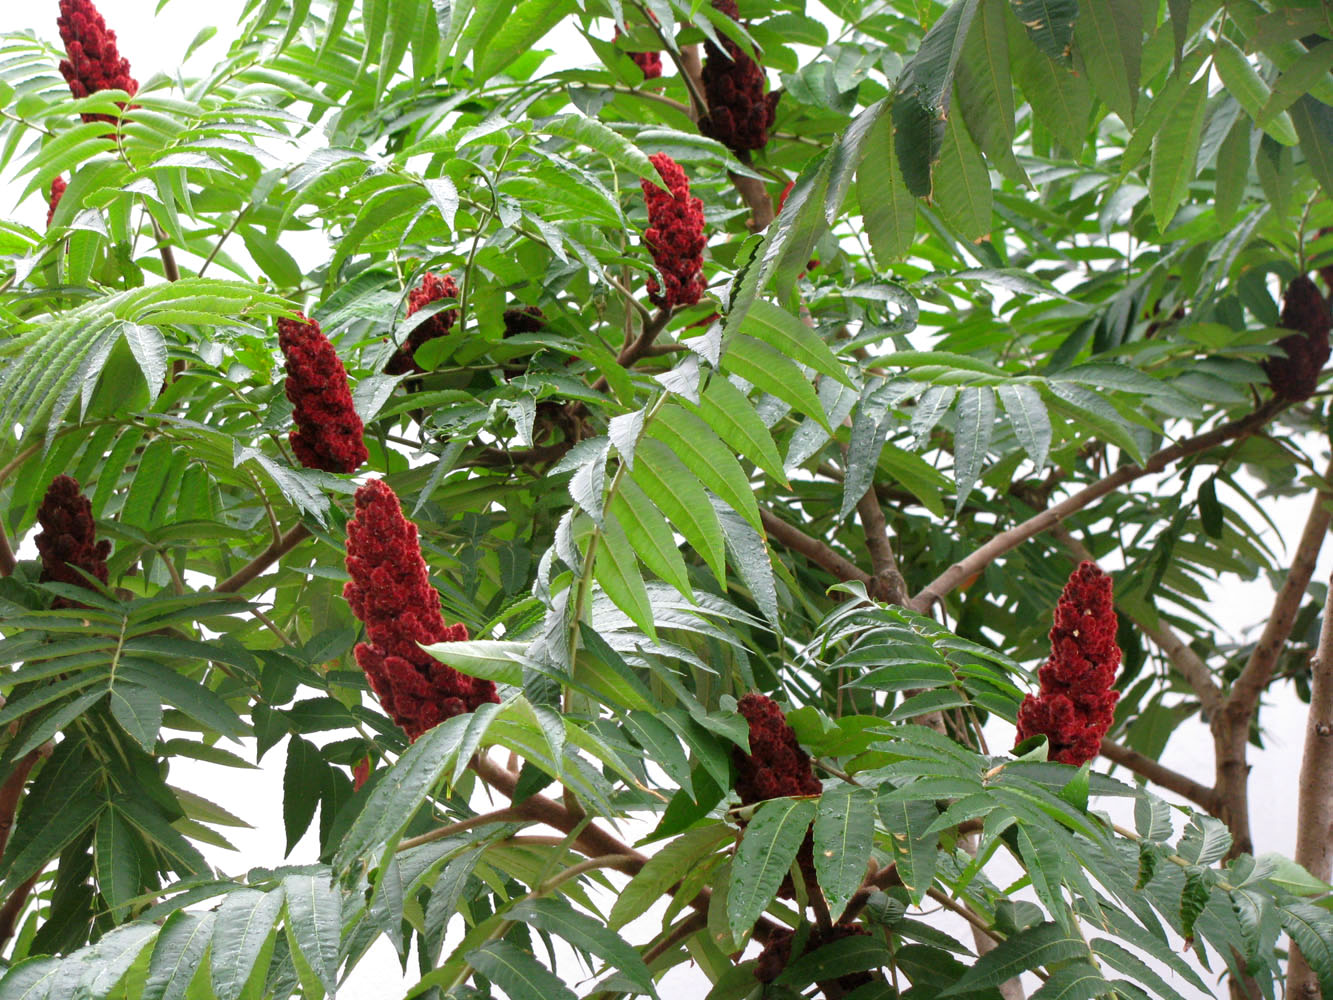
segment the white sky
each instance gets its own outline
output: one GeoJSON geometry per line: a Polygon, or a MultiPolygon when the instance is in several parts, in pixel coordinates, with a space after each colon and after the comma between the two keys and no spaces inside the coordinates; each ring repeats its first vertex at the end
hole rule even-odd
{"type": "MultiPolygon", "coordinates": [[[[223,806],[254,824],[253,830],[222,830],[239,850],[238,854],[203,846],[206,857],[224,871],[237,875],[252,867],[281,865],[283,845],[281,811],[284,744],[270,751],[259,771],[239,771],[182,759],[173,763],[173,783],[205,792],[223,806]]],[[[174,72],[187,45],[208,22],[217,25],[219,35],[194,54],[190,65],[198,70],[221,55],[243,8],[242,0],[214,0],[206,5],[189,0],[169,0],[160,14],[154,15],[154,0],[99,0],[98,5],[141,83],[157,72],[174,72]]],[[[1306,713],[1288,685],[1276,691],[1264,714],[1266,749],[1251,752],[1251,817],[1257,852],[1275,850],[1290,855],[1294,847],[1296,784],[1306,713]]],[[[1245,583],[1230,579],[1212,586],[1211,610],[1233,638],[1249,635],[1265,620],[1273,592],[1264,581],[1245,583]]],[[[393,949],[382,939],[359,965],[340,994],[347,1000],[381,1000],[395,991],[384,987],[402,979],[393,949]]],[[[1211,784],[1212,770],[1211,741],[1205,727],[1196,718],[1179,728],[1163,756],[1163,763],[1211,784]]],[[[21,3],[10,0],[0,12],[0,31],[31,30],[56,43],[56,0],[21,3]]],[[[1310,499],[1268,501],[1268,511],[1288,539],[1299,537],[1310,499]]],[[[707,988],[698,971],[678,966],[660,987],[662,997],[703,995],[707,988]]],[[[586,57],[582,40],[573,34],[558,46],[560,62],[575,65],[586,57]]],[[[994,722],[987,735],[996,751],[1012,743],[1012,727],[994,722]]],[[[13,213],[29,223],[40,222],[46,207],[34,197],[13,213]]],[[[315,859],[315,839],[309,834],[286,861],[301,864],[315,859]]],[[[629,926],[627,937],[643,940],[657,928],[651,915],[629,926]]],[[[1314,578],[1325,582],[1333,565],[1333,546],[1326,546],[1314,578]]],[[[562,964],[562,971],[570,980],[582,979],[573,964],[562,964]]],[[[414,958],[402,989],[416,980],[414,958]]],[[[0,180],[0,187],[16,198],[20,191],[0,180]]],[[[1193,992],[1187,984],[1176,982],[1176,987],[1187,997],[1193,992]]],[[[949,928],[964,940],[971,940],[956,925],[949,928]]],[[[1266,539],[1273,544],[1271,529],[1260,526],[1266,539]]],[[[1289,556],[1289,551],[1278,541],[1274,547],[1289,556]]],[[[30,541],[22,557],[32,557],[30,541]]]]}

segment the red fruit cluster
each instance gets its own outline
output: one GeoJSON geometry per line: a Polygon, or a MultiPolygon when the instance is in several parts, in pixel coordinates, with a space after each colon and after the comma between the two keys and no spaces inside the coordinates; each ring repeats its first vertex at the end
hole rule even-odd
{"type": "Polygon", "coordinates": [[[732,752],[737,774],[735,786],[743,804],[748,805],[776,797],[821,794],[822,785],[813,772],[808,754],[801,748],[794,733],[777,703],[764,695],[751,693],[739,699],[738,709],[748,722],[751,753],[747,756],[737,748],[732,752]]]}
{"type": "MultiPolygon", "coordinates": [[[[647,80],[661,77],[663,66],[660,51],[643,51],[641,52],[628,52],[629,57],[639,68],[647,80]]],[[[620,38],[622,33],[617,26],[614,38],[620,38]]]]}
{"type": "MultiPolygon", "coordinates": [[[[81,493],[78,482],[71,477],[60,475],[54,478],[37,510],[37,519],[42,529],[34,539],[43,567],[38,580],[89,587],[87,579],[78,571],[82,570],[104,583],[109,579],[106,561],[112,545],[108,540],[96,541],[90,501],[81,493]]],[[[53,603],[54,608],[83,607],[79,603],[58,596],[53,603]]]]}
{"type": "Polygon", "coordinates": [[[493,683],[463,675],[430,657],[417,644],[467,640],[468,634],[463,624],[447,625],[441,615],[438,595],[429,582],[428,571],[420,550],[416,526],[404,517],[394,491],[381,480],[370,480],[355,492],[355,516],[348,524],[346,567],[351,578],[343,592],[357,618],[365,624],[368,642],[358,643],[354,654],[386,712],[414,740],[445,719],[474,710],[483,703],[499,701],[493,683]]]}
{"type": "Polygon", "coordinates": [[[701,199],[689,196],[689,181],[682,168],[666,153],[651,155],[651,161],[666,184],[666,190],[644,178],[640,181],[647,205],[650,226],[645,235],[645,241],[665,283],[665,290],[651,277],[647,285],[650,298],[656,305],[668,308],[698,303],[705,289],[702,252],[706,243],[703,233],[704,220],[701,199]]]}
{"type": "Polygon", "coordinates": [[[1026,696],[1018,712],[1018,742],[1040,734],[1046,735],[1050,744],[1049,759],[1077,766],[1098,756],[1102,739],[1111,726],[1119,692],[1112,688],[1122,655],[1116,643],[1117,619],[1113,605],[1112,580],[1093,562],[1082,562],[1071,575],[1057,606],[1050,635],[1052,654],[1039,671],[1040,695],[1026,696]]]}
{"type": "MultiPolygon", "coordinates": [[[[446,336],[458,318],[457,308],[438,311],[413,329],[406,340],[393,355],[385,368],[387,374],[424,373],[423,369],[414,361],[414,353],[427,341],[446,336]]],[[[440,277],[433,274],[427,274],[420,285],[410,293],[407,314],[409,318],[428,304],[444,298],[458,298],[459,287],[451,276],[440,277]]]]}
{"type": "Polygon", "coordinates": [[[363,438],[363,425],[354,408],[343,364],[316,322],[301,315],[298,320],[278,319],[279,344],[286,361],[287,375],[285,391],[294,408],[293,418],[297,426],[289,433],[293,451],[303,466],[335,473],[352,473],[369,457],[363,438]]]}
{"type": "MultiPolygon", "coordinates": [[[[774,123],[778,92],[766,93],[766,79],[762,67],[747,55],[741,47],[725,36],[719,36],[722,49],[709,40],[705,45],[706,56],[702,69],[702,78],[708,111],[699,121],[700,131],[725,145],[738,154],[762,148],[767,144],[768,130],[774,123]]],[[[735,0],[713,0],[713,7],[739,22],[739,9],[735,0]]]]}
{"type": "MultiPolygon", "coordinates": [[[[754,975],[760,982],[769,983],[776,979],[790,962],[795,931],[785,929],[770,938],[758,958],[754,975]]],[[[816,927],[812,928],[803,952],[810,953],[827,944],[853,936],[869,936],[869,931],[853,924],[841,923],[833,925],[826,933],[816,927]]],[[[839,977],[827,985],[823,982],[815,984],[826,994],[841,995],[876,980],[875,976],[868,972],[860,971],[839,977]],[[828,989],[836,983],[836,990],[828,989]]]]}
{"type": "MultiPolygon", "coordinates": [[[[128,61],[119,55],[115,33],[107,28],[103,18],[90,0],[59,0],[58,28],[68,57],[60,62],[59,68],[75,98],[82,98],[99,91],[113,89],[122,90],[131,95],[137,93],[138,83],[131,75],[128,61]]],[[[82,114],[84,122],[103,121],[114,124],[117,120],[110,115],[82,114]]]]}
{"type": "Polygon", "coordinates": [[[60,201],[67,187],[67,182],[58,174],[51,182],[46,225],[49,229],[60,201]]]}
{"type": "Polygon", "coordinates": [[[1281,327],[1298,332],[1280,338],[1276,346],[1284,353],[1272,355],[1263,362],[1273,392],[1278,398],[1294,401],[1309,399],[1317,387],[1320,373],[1330,356],[1330,326],[1333,321],[1326,301],[1313,282],[1303,274],[1295,278],[1287,288],[1280,323],[1281,327]]]}

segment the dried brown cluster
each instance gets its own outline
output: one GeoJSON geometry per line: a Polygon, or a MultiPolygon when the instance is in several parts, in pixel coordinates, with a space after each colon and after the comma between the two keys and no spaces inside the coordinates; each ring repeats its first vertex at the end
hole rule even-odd
{"type": "Polygon", "coordinates": [[[1262,363],[1268,376],[1270,387],[1278,398],[1291,401],[1303,401],[1313,394],[1318,384],[1319,376],[1330,355],[1330,327],[1333,323],[1327,302],[1314,283],[1307,277],[1302,275],[1295,278],[1287,288],[1280,323],[1282,328],[1297,331],[1279,339],[1276,346],[1282,353],[1272,355],[1262,363]]]}
{"type": "MultiPolygon", "coordinates": [[[[776,979],[791,961],[795,931],[785,930],[774,935],[768,942],[759,956],[755,970],[755,976],[760,982],[769,983],[776,979]]],[[[809,953],[827,944],[853,936],[866,936],[869,932],[855,924],[841,923],[833,925],[827,932],[812,927],[803,952],[809,953]]],[[[841,996],[875,980],[875,976],[870,972],[860,971],[840,976],[835,980],[815,983],[827,995],[841,996]]]]}
{"type": "MultiPolygon", "coordinates": [[[[37,519],[42,529],[34,539],[43,566],[39,579],[44,582],[56,582],[89,588],[85,572],[105,584],[108,579],[107,559],[112,546],[109,540],[96,541],[90,501],[81,492],[78,482],[69,476],[60,475],[54,478],[37,511],[37,519]]],[[[65,597],[56,597],[52,608],[73,608],[84,606],[65,597]]]]}
{"type": "MultiPolygon", "coordinates": [[[[766,80],[763,68],[730,38],[720,35],[721,49],[710,40],[705,46],[706,57],[701,72],[708,112],[699,121],[700,131],[725,145],[739,155],[766,146],[769,128],[773,125],[779,92],[766,93],[766,80]]],[[[735,0],[713,0],[714,8],[739,22],[740,12],[735,0]]]]}

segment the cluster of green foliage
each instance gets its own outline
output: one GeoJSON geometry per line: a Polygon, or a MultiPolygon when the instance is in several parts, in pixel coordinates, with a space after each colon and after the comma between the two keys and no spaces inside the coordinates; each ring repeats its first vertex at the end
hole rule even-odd
{"type": "MultiPolygon", "coordinates": [[[[709,999],[844,995],[828,976],[874,970],[852,997],[988,997],[1029,969],[1043,999],[1175,997],[1231,987],[1273,998],[1293,940],[1333,997],[1333,905],[1328,886],[1283,857],[1255,852],[1237,818],[1168,806],[1144,786],[981,742],[981,722],[1015,717],[1078,543],[1114,567],[1125,662],[1114,738],[1151,761],[1200,700],[1138,627],[1182,629],[1223,688],[1249,655],[1213,639],[1205,583],[1278,569],[1237,471],[1290,494],[1323,487],[1299,442],[1325,434],[1327,406],[1261,403],[1282,285],[1329,257],[1317,234],[1333,222],[1333,22],[1319,0],[825,0],[825,20],[797,0],[745,0],[742,23],[682,0],[251,0],[239,36],[207,76],[146,79],[138,92],[71,99],[46,38],[0,35],[0,158],[39,199],[57,174],[70,180],[48,231],[0,221],[0,528],[18,544],[55,474],[77,477],[113,550],[105,590],[41,583],[30,559],[0,581],[1,771],[22,797],[0,860],[0,928],[8,942],[0,998],[264,999],[331,994],[379,937],[416,961],[411,997],[564,999],[580,971],[540,958],[559,939],[598,969],[597,996],[653,995],[661,972],[692,959],[714,985],[709,999]],[[389,482],[418,526],[446,615],[476,638],[431,651],[455,668],[500,682],[502,703],[447,721],[411,745],[374,702],[350,652],[360,629],[343,599],[345,529],[357,480],[296,466],[273,319],[300,309],[321,322],[351,374],[374,475],[389,482]],[[320,864],[220,877],[198,852],[235,819],[169,775],[176,757],[247,768],[227,742],[245,739],[263,756],[285,740],[283,825],[289,850],[317,822],[320,864]],[[782,96],[768,147],[742,159],[697,131],[680,65],[719,32],[758,54],[782,96]],[[707,300],[669,313],[648,306],[642,179],[659,151],[682,163],[708,218],[707,300]],[[754,690],[776,696],[825,783],[824,795],[733,812],[732,756],[748,744],[735,699],[754,690]],[[426,272],[453,274],[461,289],[454,331],[417,351],[425,375],[387,376],[382,367],[407,333],[406,297],[426,272]],[[844,913],[869,931],[807,952],[761,987],[746,941],[844,913]],[[993,949],[981,955],[921,917],[929,897],[966,912],[993,949]],[[983,549],[1051,503],[1084,496],[1054,533],[983,549]],[[808,830],[822,899],[778,897],[808,830]],[[546,73],[543,40],[555,29],[587,39],[586,65],[546,73]],[[603,832],[627,816],[652,827],[644,858],[603,832]],[[533,304],[544,312],[542,330],[505,338],[503,311],[533,304]],[[303,267],[291,240],[315,230],[328,236],[328,258],[303,267]],[[627,52],[663,48],[668,74],[646,82],[627,52]],[[1114,826],[1095,797],[1133,798],[1135,830],[1114,826]],[[515,804],[478,820],[482,776],[515,804]],[[652,910],[661,933],[631,942],[625,925],[652,910]],[[1023,868],[1014,885],[986,875],[997,853],[1023,868]],[[1170,489],[1136,488],[1143,467],[1174,476],[1170,489]],[[356,789],[350,769],[369,757],[371,779],[356,789]]],[[[1313,603],[1299,615],[1297,641],[1315,634],[1313,603]]]]}

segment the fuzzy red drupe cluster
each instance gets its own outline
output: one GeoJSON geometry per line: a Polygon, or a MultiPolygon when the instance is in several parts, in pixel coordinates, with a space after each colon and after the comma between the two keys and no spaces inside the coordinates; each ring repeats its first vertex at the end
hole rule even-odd
{"type": "MultiPolygon", "coordinates": [[[[795,934],[794,930],[783,930],[769,939],[757,960],[754,977],[765,984],[774,981],[790,963],[795,934]]],[[[805,944],[803,954],[808,954],[825,945],[854,936],[869,936],[869,931],[854,924],[838,923],[830,927],[826,933],[817,927],[812,928],[805,944]]],[[[867,972],[853,972],[839,977],[831,982],[836,985],[836,993],[822,982],[815,984],[826,994],[842,995],[874,981],[877,977],[867,972]]]]}
{"type": "Polygon", "coordinates": [[[46,221],[46,225],[49,230],[60,201],[67,187],[67,183],[62,176],[57,175],[51,182],[46,221]]]}
{"type": "Polygon", "coordinates": [[[800,746],[780,707],[771,699],[761,694],[749,693],[739,700],[738,709],[748,722],[751,753],[747,756],[737,748],[733,753],[737,774],[735,788],[743,804],[748,805],[776,797],[821,794],[823,786],[814,775],[809,756],[800,746]]]}
{"type": "Polygon", "coordinates": [[[703,261],[702,252],[706,243],[703,233],[704,221],[701,199],[689,195],[689,181],[682,168],[666,153],[651,155],[651,161],[666,185],[665,189],[645,179],[640,181],[647,205],[650,227],[645,234],[645,241],[665,282],[664,290],[655,278],[650,278],[647,285],[650,298],[656,305],[667,308],[698,303],[706,288],[702,273],[703,261]]]}
{"type": "Polygon", "coordinates": [[[300,315],[298,320],[278,319],[279,346],[286,360],[287,376],[284,392],[293,405],[296,427],[290,433],[290,442],[297,458],[304,467],[336,473],[351,473],[367,460],[368,454],[363,438],[363,423],[354,408],[344,366],[317,322],[300,315]]]}
{"type": "MultiPolygon", "coordinates": [[[[747,55],[743,49],[728,37],[719,34],[722,49],[709,40],[705,45],[706,58],[702,68],[702,80],[709,111],[699,121],[699,130],[739,154],[765,147],[768,137],[768,129],[773,125],[779,92],[766,93],[766,79],[762,67],[747,55]]],[[[740,14],[736,0],[713,0],[714,8],[739,22],[740,14]]]]}
{"type": "MultiPolygon", "coordinates": [[[[115,89],[134,96],[139,84],[130,74],[129,62],[118,53],[115,33],[107,28],[101,14],[90,0],[59,0],[58,28],[68,57],[60,62],[59,68],[75,98],[82,98],[99,91],[115,89]]],[[[117,119],[109,114],[82,114],[84,122],[102,121],[114,124],[117,119]]]]}
{"type": "MultiPolygon", "coordinates": [[[[445,309],[437,312],[415,327],[390,359],[384,370],[387,374],[424,373],[423,369],[414,361],[415,352],[427,341],[447,335],[458,318],[458,309],[445,309]]],[[[407,314],[409,318],[428,304],[444,298],[458,299],[459,287],[451,276],[442,277],[427,273],[419,286],[410,293],[407,314]]]]}
{"type": "MultiPolygon", "coordinates": [[[[88,580],[78,571],[82,570],[104,583],[108,580],[107,558],[112,546],[109,540],[96,541],[90,501],[81,492],[78,482],[69,476],[59,475],[53,479],[37,511],[37,519],[42,529],[34,538],[42,564],[39,581],[64,583],[88,588],[88,580]]],[[[73,608],[83,606],[64,597],[56,597],[52,608],[73,608]]]]}
{"type": "Polygon", "coordinates": [[[430,584],[427,567],[421,553],[416,526],[403,516],[398,498],[386,483],[372,479],[355,492],[355,517],[348,522],[346,567],[351,578],[343,590],[355,616],[365,624],[368,641],[356,645],[354,655],[387,713],[414,740],[445,719],[474,710],[483,703],[499,701],[494,684],[464,675],[433,659],[417,645],[467,640],[468,634],[464,624],[447,625],[441,614],[438,594],[430,584]]]}
{"type": "Polygon", "coordinates": [[[1116,643],[1117,617],[1114,610],[1111,579],[1094,562],[1083,562],[1075,569],[1061,595],[1050,634],[1052,654],[1039,671],[1040,695],[1026,696],[1018,712],[1018,742],[1043,733],[1049,740],[1049,759],[1077,766],[1098,756],[1102,739],[1111,726],[1119,692],[1112,688],[1122,655],[1116,643]]]}
{"type": "Polygon", "coordinates": [[[1327,302],[1314,283],[1308,277],[1301,275],[1292,280],[1286,291],[1280,322],[1282,328],[1296,331],[1279,339],[1276,345],[1280,352],[1264,360],[1263,365],[1275,395],[1284,400],[1301,401],[1308,399],[1317,388],[1320,373],[1330,356],[1330,327],[1333,322],[1327,302]]]}

